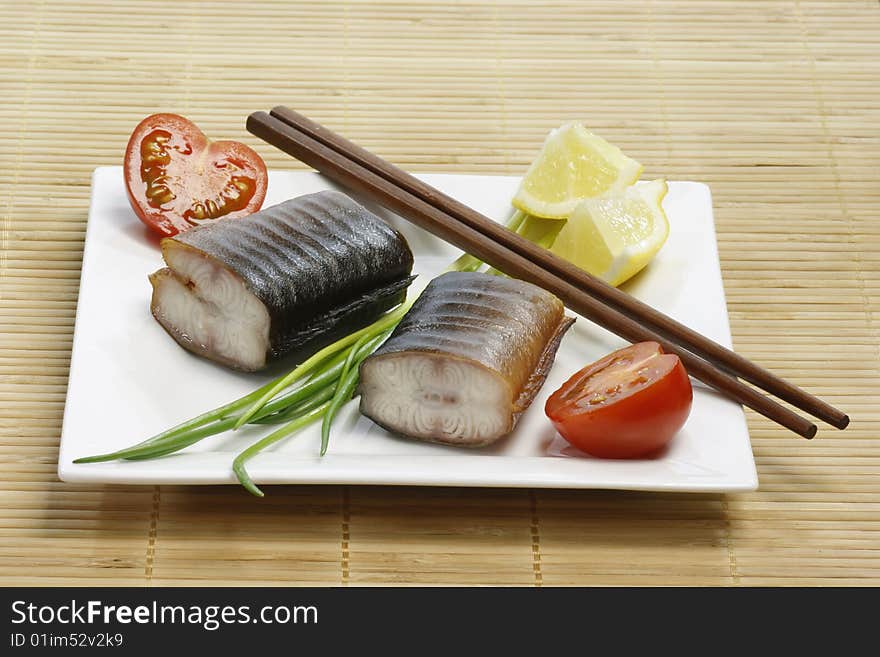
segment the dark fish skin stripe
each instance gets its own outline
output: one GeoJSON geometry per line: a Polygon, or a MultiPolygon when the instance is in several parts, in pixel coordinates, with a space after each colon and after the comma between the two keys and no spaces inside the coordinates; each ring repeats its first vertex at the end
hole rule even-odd
{"type": "Polygon", "coordinates": [[[563,304],[555,296],[532,284],[517,280],[480,273],[450,272],[433,279],[387,341],[370,358],[377,358],[388,354],[415,351],[447,354],[451,357],[472,360],[504,377],[519,402],[510,411],[516,415],[523,410],[522,403],[527,406],[542,383],[549,367],[547,360],[551,363],[560,339],[572,322],[565,318],[563,304]]]}
{"type": "Polygon", "coordinates": [[[280,343],[273,345],[272,359],[281,357],[292,352],[315,350],[374,321],[383,313],[404,301],[407,288],[415,277],[411,276],[367,292],[343,305],[336,307],[325,313],[314,317],[295,333],[290,334],[280,343]]]}
{"type": "Polygon", "coordinates": [[[222,219],[201,225],[169,239],[201,252],[236,274],[265,306],[271,319],[271,355],[277,357],[316,338],[316,326],[330,332],[333,322],[351,327],[352,318],[359,317],[366,325],[388,307],[388,299],[397,299],[409,283],[414,258],[403,236],[373,214],[340,192],[324,191],[299,197],[268,208],[243,219],[222,219]]]}

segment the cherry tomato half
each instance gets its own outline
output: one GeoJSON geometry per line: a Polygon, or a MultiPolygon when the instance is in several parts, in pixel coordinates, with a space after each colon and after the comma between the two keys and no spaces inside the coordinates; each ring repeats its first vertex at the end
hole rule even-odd
{"type": "Polygon", "coordinates": [[[224,217],[244,217],[259,210],[265,197],[267,185],[267,171],[264,163],[258,154],[246,145],[233,141],[210,141],[194,123],[179,115],[163,113],[151,115],[139,123],[129,139],[124,158],[124,176],[130,203],[140,220],[162,236],[173,236],[195,225],[224,217]]]}
{"type": "Polygon", "coordinates": [[[677,355],[665,354],[657,342],[642,342],[614,352],[578,372],[548,399],[544,410],[558,431],[570,444],[591,455],[606,458],[635,458],[651,456],[664,447],[684,424],[691,409],[693,394],[689,378],[677,355]]]}

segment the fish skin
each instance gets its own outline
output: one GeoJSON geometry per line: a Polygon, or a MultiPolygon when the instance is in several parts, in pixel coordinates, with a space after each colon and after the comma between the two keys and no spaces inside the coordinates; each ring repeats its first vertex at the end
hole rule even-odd
{"type": "Polygon", "coordinates": [[[375,215],[340,192],[325,191],[298,197],[264,209],[246,218],[221,219],[204,224],[162,241],[163,254],[173,248],[190,249],[212,260],[237,276],[265,307],[271,319],[267,363],[291,352],[315,346],[318,342],[365,326],[402,301],[412,280],[413,255],[403,236],[375,215]]]}
{"type": "MultiPolygon", "coordinates": [[[[520,416],[529,406],[545,381],[562,337],[575,320],[565,316],[563,303],[552,294],[530,283],[481,273],[450,272],[437,277],[429,284],[386,342],[361,365],[361,373],[374,359],[411,353],[422,352],[471,362],[498,376],[509,387],[509,422],[505,431],[493,439],[499,438],[513,429],[520,416]]],[[[414,436],[436,442],[446,442],[441,435],[414,436]]],[[[382,418],[370,417],[388,429],[382,418]]],[[[367,406],[362,395],[361,411],[367,406]]],[[[489,444],[484,440],[475,446],[489,444]]]]}

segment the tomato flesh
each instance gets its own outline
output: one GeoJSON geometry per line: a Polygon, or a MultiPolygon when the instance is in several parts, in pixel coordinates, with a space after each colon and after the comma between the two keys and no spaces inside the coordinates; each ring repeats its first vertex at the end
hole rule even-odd
{"type": "Polygon", "coordinates": [[[690,412],[693,396],[690,380],[677,355],[665,354],[656,342],[644,342],[619,350],[580,370],[549,397],[544,410],[560,434],[572,445],[591,455],[604,458],[639,458],[654,455],[667,445],[684,424],[690,412]]]}
{"type": "Polygon", "coordinates": [[[196,125],[184,117],[172,114],[155,114],[144,119],[134,130],[126,148],[124,171],[129,200],[137,216],[153,230],[164,236],[172,236],[195,225],[223,217],[240,217],[255,213],[262,205],[268,185],[265,165],[257,153],[245,145],[234,141],[210,141],[196,125]]]}

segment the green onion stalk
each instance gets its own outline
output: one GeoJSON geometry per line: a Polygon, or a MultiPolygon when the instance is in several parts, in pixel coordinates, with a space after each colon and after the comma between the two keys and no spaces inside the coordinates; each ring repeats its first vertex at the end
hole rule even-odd
{"type": "MultiPolygon", "coordinates": [[[[137,444],[114,452],[79,458],[74,463],[91,463],[115,460],[146,460],[175,453],[208,437],[239,428],[245,425],[279,425],[275,430],[246,448],[233,460],[233,470],[240,483],[252,494],[262,497],[263,493],[253,482],[245,466],[248,461],[263,450],[317,421],[322,421],[320,455],[324,455],[328,449],[331,426],[342,407],[354,396],[357,387],[360,364],[382,344],[413,305],[416,299],[409,299],[371,324],[340,339],[321,349],[289,372],[238,399],[197,416],[137,444]]],[[[469,254],[464,254],[448,267],[448,271],[480,271],[485,264],[469,254]]],[[[510,229],[521,234],[527,223],[528,216],[516,211],[506,225],[510,229]]],[[[497,270],[489,269],[489,273],[501,274],[497,270]]]]}

